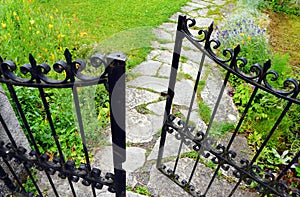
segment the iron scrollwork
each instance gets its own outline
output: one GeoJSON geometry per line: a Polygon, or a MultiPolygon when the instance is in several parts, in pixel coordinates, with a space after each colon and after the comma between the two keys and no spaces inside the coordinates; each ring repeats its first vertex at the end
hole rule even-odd
{"type": "Polygon", "coordinates": [[[29,63],[25,64],[20,67],[20,73],[16,74],[17,70],[17,66],[13,61],[9,60],[3,60],[0,56],[0,82],[8,83],[13,85],[17,85],[39,87],[55,87],[60,88],[67,87],[71,87],[74,85],[83,86],[92,84],[103,83],[107,83],[107,70],[110,63],[110,59],[103,55],[97,54],[91,57],[90,65],[95,68],[99,69],[103,72],[98,75],[100,76],[90,76],[83,74],[87,67],[87,63],[80,59],[73,61],[70,51],[67,48],[64,53],[65,61],[61,60],[53,64],[52,68],[53,74],[57,74],[59,77],[55,78],[52,76],[50,76],[51,66],[46,63],[37,64],[35,58],[30,53],[29,58],[29,63]],[[25,76],[20,76],[22,74],[25,76]]]}
{"type": "MultiPolygon", "coordinates": [[[[83,163],[78,167],[75,166],[75,162],[70,160],[65,162],[63,166],[61,164],[60,158],[58,157],[53,158],[53,160],[50,160],[50,156],[47,154],[38,155],[36,151],[32,150],[28,153],[24,147],[19,146],[16,151],[10,142],[6,144],[2,141],[0,141],[0,156],[5,160],[10,162],[13,158],[15,162],[25,165],[29,168],[34,166],[40,171],[47,171],[51,176],[58,172],[58,176],[63,179],[69,178],[73,182],[78,182],[82,177],[82,184],[86,186],[90,186],[91,184],[97,189],[102,189],[105,184],[110,192],[115,192],[114,185],[114,174],[110,173],[106,173],[105,176],[101,175],[101,170],[97,168],[93,168],[89,173],[88,167],[83,163]]],[[[22,193],[23,191],[19,191],[22,193]]]]}
{"type": "Polygon", "coordinates": [[[269,80],[274,81],[278,81],[279,75],[275,70],[270,70],[271,66],[271,60],[266,61],[263,66],[257,63],[252,65],[250,65],[249,72],[246,73],[240,69],[248,64],[246,57],[238,57],[241,49],[239,44],[234,49],[228,48],[223,50],[221,54],[228,59],[224,59],[218,55],[218,51],[222,43],[217,38],[211,38],[214,28],[214,23],[212,22],[208,29],[202,29],[198,31],[198,35],[194,36],[189,29],[196,25],[195,19],[189,18],[183,15],[179,16],[179,21],[181,21],[181,30],[185,35],[185,37],[192,41],[197,47],[208,55],[208,56],[225,69],[236,75],[241,78],[250,83],[254,86],[264,90],[270,93],[295,103],[300,104],[300,100],[297,97],[300,91],[299,82],[295,79],[290,78],[286,79],[282,85],[285,90],[278,89],[274,87],[270,84],[269,80]],[[199,43],[204,43],[204,46],[203,46],[199,43]]]}

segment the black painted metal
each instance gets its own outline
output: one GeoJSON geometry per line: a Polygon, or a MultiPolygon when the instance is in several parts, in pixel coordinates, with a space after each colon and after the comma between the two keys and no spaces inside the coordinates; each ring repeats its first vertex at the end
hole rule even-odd
{"type": "Polygon", "coordinates": [[[29,75],[29,78],[18,77],[14,72],[18,69],[13,62],[9,60],[4,61],[0,57],[0,82],[6,85],[8,90],[15,105],[18,113],[29,136],[29,141],[34,150],[28,150],[18,145],[8,128],[0,113],[0,121],[10,141],[11,142],[0,142],[0,158],[7,166],[15,181],[11,180],[7,173],[0,165],[0,177],[13,194],[19,194],[32,196],[31,191],[27,191],[22,184],[22,180],[19,179],[11,165],[12,160],[19,163],[21,167],[25,169],[33,183],[38,196],[43,196],[42,189],[38,185],[31,171],[34,168],[45,172],[53,191],[53,195],[58,197],[59,193],[53,179],[53,175],[56,174],[63,179],[67,179],[73,196],[77,196],[74,184],[81,180],[83,185],[91,188],[92,195],[96,197],[96,190],[100,190],[106,186],[110,192],[115,193],[117,197],[125,196],[126,186],[126,173],[121,164],[126,161],[125,130],[125,63],[126,57],[120,53],[114,53],[107,56],[97,54],[91,58],[90,65],[82,60],[77,60],[73,61],[70,53],[67,49],[64,54],[67,61],[58,61],[53,66],[53,70],[57,73],[62,75],[61,79],[52,79],[47,76],[51,69],[50,65],[43,63],[38,65],[32,55],[29,56],[30,64],[26,64],[20,67],[20,71],[27,76],[29,75]],[[111,113],[110,117],[111,121],[111,128],[113,147],[114,171],[101,175],[101,169],[91,167],[81,112],[80,102],[78,96],[78,87],[90,86],[101,84],[105,86],[109,94],[111,113]],[[46,88],[68,88],[72,90],[72,95],[84,153],[85,157],[85,162],[78,167],[75,166],[75,162],[70,160],[66,161],[59,139],[52,116],[45,91],[46,88]],[[58,157],[51,160],[48,154],[40,152],[36,141],[30,128],[30,124],[27,120],[23,109],[15,90],[16,86],[32,87],[38,90],[51,130],[58,152],[58,157]],[[102,73],[96,76],[87,76],[84,72],[89,65],[98,69],[102,69],[102,73]]]}
{"type": "MultiPolygon", "coordinates": [[[[188,18],[184,15],[180,15],[178,21],[176,37],[171,70],[161,138],[157,163],[157,167],[160,171],[193,196],[207,196],[211,188],[214,183],[221,168],[226,171],[232,170],[233,176],[239,180],[227,195],[232,197],[242,182],[248,184],[255,183],[259,185],[256,188],[258,192],[264,195],[293,196],[300,196],[299,188],[293,188],[281,179],[294,164],[299,162],[300,152],[297,153],[283,171],[278,172],[277,177],[274,172],[264,172],[259,167],[254,164],[264,148],[274,133],[291,106],[300,104],[300,100],[297,97],[300,90],[299,83],[295,79],[287,78],[283,84],[284,88],[290,87],[288,91],[276,89],[269,84],[268,76],[273,76],[272,81],[277,80],[278,74],[274,71],[269,70],[272,62],[268,61],[263,66],[256,64],[252,65],[248,75],[239,69],[247,64],[247,59],[238,57],[240,50],[240,45],[233,49],[227,49],[222,53],[227,55],[228,59],[223,59],[216,54],[216,50],[220,47],[221,43],[216,39],[211,38],[213,31],[213,22],[208,28],[208,30],[200,30],[197,36],[193,36],[189,28],[195,26],[196,23],[194,19],[188,18]],[[254,98],[259,90],[262,90],[286,101],[287,103],[264,141],[251,160],[244,158],[239,161],[235,160],[237,153],[231,149],[241,126],[254,98]],[[233,76],[237,76],[254,87],[253,91],[247,105],[244,110],[227,145],[218,144],[214,144],[211,136],[209,136],[214,119],[225,89],[228,83],[228,79],[233,76]],[[212,60],[219,66],[224,69],[225,77],[217,99],[209,122],[205,132],[199,131],[195,131],[195,127],[189,125],[189,120],[199,81],[199,77],[201,74],[205,56],[212,60]],[[175,85],[183,39],[186,39],[196,47],[202,55],[198,73],[191,98],[190,106],[185,120],[181,120],[171,113],[171,109],[175,93],[175,85]],[[201,179],[201,177],[195,177],[195,171],[199,163],[200,158],[210,159],[217,166],[210,180],[206,180],[208,184],[205,189],[202,185],[192,185],[192,179],[201,179]],[[183,145],[186,145],[199,154],[191,167],[191,173],[187,180],[182,178],[177,170],[183,145]],[[166,136],[174,134],[179,141],[177,158],[173,167],[164,165],[163,157],[165,146],[166,136]]],[[[214,197],[214,194],[209,195],[214,197]]]]}

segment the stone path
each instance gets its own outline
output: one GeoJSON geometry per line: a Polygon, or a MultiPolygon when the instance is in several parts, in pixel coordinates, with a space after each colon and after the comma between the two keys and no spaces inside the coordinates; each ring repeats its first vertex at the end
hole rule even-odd
{"type": "MultiPolygon", "coordinates": [[[[197,27],[205,28],[212,22],[214,18],[220,18],[220,15],[206,15],[211,11],[221,8],[222,17],[228,13],[224,8],[225,0],[219,0],[203,1],[201,0],[192,0],[177,13],[170,17],[170,22],[166,22],[153,30],[159,41],[153,41],[153,51],[148,55],[147,60],[136,67],[131,72],[137,75],[137,77],[127,82],[126,102],[127,104],[127,141],[129,145],[127,149],[127,159],[124,167],[127,171],[127,185],[132,188],[139,186],[147,187],[152,196],[163,196],[167,197],[182,196],[190,196],[176,185],[170,181],[155,168],[158,151],[159,139],[158,134],[162,125],[165,103],[165,99],[160,96],[160,92],[166,91],[168,83],[171,66],[172,55],[174,44],[177,18],[180,13],[184,13],[190,17],[196,18],[197,23],[197,27]]],[[[186,114],[192,91],[192,85],[198,71],[198,66],[200,59],[199,51],[194,48],[189,42],[184,42],[182,54],[187,60],[180,64],[180,72],[191,77],[191,79],[183,79],[177,82],[175,91],[180,90],[180,94],[176,94],[174,100],[174,104],[178,105],[181,113],[186,114]]],[[[201,95],[205,103],[212,108],[216,99],[216,89],[221,86],[222,80],[218,70],[209,66],[210,71],[206,72],[206,83],[201,95]]],[[[238,113],[229,96],[224,95],[216,119],[219,121],[234,123],[238,118],[238,113]]],[[[111,147],[103,147],[94,157],[95,165],[106,171],[112,170],[112,161],[107,161],[108,158],[112,158],[111,153],[111,147]]],[[[214,193],[207,196],[226,196],[234,184],[228,182],[224,179],[219,179],[212,189],[214,193]]],[[[167,158],[177,155],[177,146],[178,142],[172,135],[168,135],[167,138],[164,157],[167,158]]],[[[201,180],[197,180],[196,184],[205,186],[213,173],[212,169],[201,164],[200,169],[195,175],[201,177],[201,180]]],[[[198,114],[198,105],[194,104],[191,119],[199,129],[205,129],[206,125],[200,118],[198,114]]],[[[240,146],[240,150],[250,151],[244,138],[238,136],[236,146],[240,146]]],[[[178,167],[178,171],[185,173],[185,168],[192,166],[192,160],[184,157],[183,161],[184,165],[178,167]]],[[[239,189],[234,196],[256,196],[256,194],[239,189]]],[[[183,152],[189,151],[189,147],[184,147],[183,152]]],[[[175,163],[171,158],[170,163],[175,163]]],[[[128,193],[128,197],[134,194],[128,193]]],[[[208,69],[207,65],[204,69],[208,69]]]]}
{"type": "MultiPolygon", "coordinates": [[[[190,17],[196,18],[197,23],[197,27],[206,28],[216,18],[220,18],[220,15],[207,15],[217,9],[221,9],[222,17],[228,13],[225,8],[225,0],[212,0],[208,1],[196,0],[192,0],[177,13],[170,17],[170,22],[166,22],[153,30],[159,41],[153,41],[152,45],[153,49],[148,56],[146,61],[136,67],[132,71],[137,77],[127,82],[126,92],[127,114],[127,158],[124,167],[127,172],[127,185],[132,188],[139,186],[147,187],[152,196],[174,197],[179,196],[190,196],[174,183],[170,181],[155,168],[160,138],[159,137],[159,132],[162,125],[165,103],[165,99],[159,95],[160,93],[167,90],[168,78],[170,73],[173,49],[176,30],[176,24],[179,13],[184,13],[190,17]]],[[[180,94],[175,94],[174,102],[181,114],[186,115],[193,88],[193,81],[195,80],[201,55],[189,42],[183,42],[182,54],[186,60],[180,63],[179,71],[183,76],[190,75],[189,79],[183,78],[176,83],[175,92],[180,90],[180,94]]],[[[208,106],[212,108],[216,99],[216,91],[221,85],[222,81],[218,69],[214,68],[209,60],[207,60],[208,66],[205,66],[203,73],[207,73],[201,78],[205,80],[205,85],[201,95],[202,99],[208,106]]],[[[218,121],[234,123],[238,118],[238,113],[230,97],[225,94],[220,105],[220,109],[216,117],[218,121]]],[[[97,151],[93,159],[93,167],[98,167],[104,172],[113,171],[112,164],[112,155],[111,146],[106,146],[97,151]]],[[[224,178],[219,178],[211,189],[213,192],[207,196],[226,196],[235,183],[229,182],[224,178]]],[[[197,178],[194,184],[204,189],[214,170],[204,165],[200,164],[195,173],[197,178]]],[[[169,158],[169,164],[174,163],[174,157],[177,153],[178,142],[173,135],[168,135],[165,147],[164,158],[169,158]]],[[[199,129],[205,130],[206,124],[201,119],[198,114],[198,105],[194,104],[191,119],[199,129]]],[[[178,171],[184,174],[188,172],[192,165],[192,160],[188,158],[183,158],[181,163],[185,164],[177,167],[178,171]]],[[[237,137],[236,142],[233,146],[237,147],[241,150],[250,152],[245,139],[241,137],[237,137]]],[[[239,188],[234,196],[258,196],[254,193],[250,193],[239,188]]],[[[79,195],[86,196],[89,192],[83,186],[78,185],[78,190],[82,193],[79,195]]],[[[114,196],[113,194],[103,191],[98,191],[97,196],[114,196]]],[[[127,191],[127,196],[132,197],[142,197],[142,195],[127,191]]],[[[183,152],[189,151],[189,147],[183,147],[183,152]]],[[[61,183],[62,190],[68,187],[61,183]]]]}

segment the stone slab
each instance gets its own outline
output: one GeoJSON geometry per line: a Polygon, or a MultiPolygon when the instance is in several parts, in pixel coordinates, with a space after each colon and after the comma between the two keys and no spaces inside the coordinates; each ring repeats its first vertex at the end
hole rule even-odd
{"type": "MultiPolygon", "coordinates": [[[[188,60],[186,63],[181,63],[181,67],[180,65],[181,71],[185,74],[187,74],[191,76],[193,80],[196,80],[198,74],[200,62],[198,63],[193,62],[188,60]]],[[[200,80],[202,80],[204,76],[205,70],[206,72],[206,67],[204,66],[203,65],[200,77],[200,80]]]]}
{"type": "MultiPolygon", "coordinates": [[[[146,150],[138,147],[127,147],[126,150],[126,160],[123,165],[123,169],[125,169],[127,174],[129,174],[134,171],[141,167],[144,163],[146,158],[145,157],[146,150]]],[[[106,146],[101,148],[101,149],[97,151],[93,158],[93,162],[92,166],[96,167],[100,169],[104,172],[113,172],[113,161],[112,146],[106,146]]]]}
{"type": "Polygon", "coordinates": [[[155,59],[162,51],[157,49],[155,50],[153,50],[148,54],[147,59],[150,60],[155,60],[155,59]]]}
{"type": "Polygon", "coordinates": [[[206,7],[212,5],[212,2],[208,2],[201,0],[192,0],[192,3],[197,4],[199,6],[206,7]]]}
{"type": "MultiPolygon", "coordinates": [[[[179,105],[183,105],[187,107],[191,106],[190,105],[191,100],[193,92],[194,86],[194,82],[190,80],[180,80],[182,81],[178,81],[175,86],[175,94],[173,103],[179,105]]],[[[198,108],[196,102],[193,102],[192,109],[194,109],[194,110],[198,108]]]]}
{"type": "Polygon", "coordinates": [[[127,109],[131,109],[142,104],[155,101],[159,99],[160,95],[156,93],[150,92],[146,90],[139,89],[133,88],[126,88],[126,107],[127,109]]]}
{"type": "Polygon", "coordinates": [[[163,50],[156,58],[156,60],[162,62],[162,63],[171,64],[173,55],[173,53],[167,50],[163,50]]]}
{"type": "Polygon", "coordinates": [[[163,48],[171,52],[173,52],[174,48],[174,43],[167,43],[165,44],[160,44],[156,47],[161,48],[163,48]]]}
{"type": "Polygon", "coordinates": [[[201,17],[195,19],[196,21],[196,25],[195,25],[196,27],[205,28],[209,27],[213,21],[213,19],[209,18],[199,18],[201,17]]]}
{"type": "Polygon", "coordinates": [[[220,5],[218,6],[223,5],[224,5],[226,1],[222,0],[214,0],[212,3],[216,5],[220,5]]]}
{"type": "MultiPolygon", "coordinates": [[[[175,196],[191,196],[177,185],[177,184],[173,182],[159,171],[153,166],[150,172],[150,180],[148,186],[153,189],[156,193],[153,195],[158,196],[172,197],[175,196]]],[[[197,191],[204,193],[214,172],[212,169],[200,163],[199,163],[194,174],[194,177],[191,182],[195,187],[197,191]]],[[[217,177],[214,181],[206,196],[208,197],[223,196],[228,196],[231,191],[235,185],[235,183],[230,183],[225,180],[227,179],[217,177]]],[[[191,159],[187,158],[181,158],[178,163],[176,173],[180,176],[179,180],[181,181],[183,179],[188,180],[190,174],[193,168],[195,161],[191,159]]],[[[251,192],[238,188],[233,196],[240,197],[238,196],[258,197],[259,195],[253,192],[251,192]]],[[[166,162],[167,168],[173,168],[174,162],[166,162]]]]}
{"type": "Polygon", "coordinates": [[[131,72],[134,73],[139,74],[152,76],[150,75],[156,75],[157,71],[161,64],[161,62],[151,60],[147,60],[149,61],[146,61],[142,63],[133,69],[132,70],[131,72]]]}
{"type": "Polygon", "coordinates": [[[159,115],[163,116],[164,114],[164,112],[166,101],[159,101],[161,102],[154,103],[147,105],[147,107],[146,108],[150,110],[156,114],[159,115]]]}
{"type": "Polygon", "coordinates": [[[171,66],[170,64],[163,64],[160,68],[158,72],[158,74],[159,76],[168,77],[170,76],[171,66]]]}
{"type": "Polygon", "coordinates": [[[159,28],[165,30],[163,31],[167,31],[169,32],[173,35],[175,34],[177,27],[177,23],[163,23],[163,24],[159,26],[159,28]]]}
{"type": "MultiPolygon", "coordinates": [[[[167,158],[173,156],[177,156],[179,148],[180,143],[181,141],[177,139],[176,139],[175,135],[171,134],[167,134],[164,151],[163,158],[167,158]]],[[[157,159],[159,146],[160,140],[162,138],[159,138],[156,143],[151,152],[147,158],[147,160],[152,160],[157,159]]],[[[181,153],[183,153],[187,152],[191,150],[189,147],[184,144],[181,150],[181,153]]]]}
{"type": "MultiPolygon", "coordinates": [[[[197,131],[201,131],[205,132],[207,128],[207,126],[203,120],[201,119],[197,110],[193,110],[192,112],[191,110],[190,118],[189,120],[193,122],[195,124],[196,128],[197,131]]],[[[182,109],[180,109],[180,111],[183,115],[185,118],[184,120],[185,122],[188,114],[188,110],[182,109]]],[[[194,125],[190,123],[189,125],[194,125]]]]}
{"type": "MultiPolygon", "coordinates": [[[[220,89],[222,86],[223,81],[221,75],[221,74],[218,68],[211,68],[210,66],[210,74],[207,79],[206,82],[204,89],[201,93],[201,96],[204,102],[209,106],[212,111],[214,107],[218,97],[220,89]]],[[[237,108],[234,104],[231,97],[226,93],[229,91],[229,88],[226,88],[222,97],[215,117],[215,121],[225,122],[236,123],[239,117],[237,108]],[[226,114],[225,116],[223,115],[226,114]]]]}
{"type": "Polygon", "coordinates": [[[193,10],[197,8],[192,6],[187,5],[187,6],[182,7],[181,9],[183,12],[187,12],[187,13],[192,11],[193,10]]]}
{"type": "Polygon", "coordinates": [[[138,87],[148,89],[150,89],[158,93],[167,91],[168,85],[168,79],[162,78],[153,77],[147,76],[142,76],[128,82],[127,83],[128,86],[138,87]]]}
{"type": "Polygon", "coordinates": [[[184,56],[191,61],[195,62],[196,63],[200,63],[202,55],[202,53],[198,50],[199,51],[191,50],[184,50],[183,48],[181,55],[184,56]]]}
{"type": "Polygon", "coordinates": [[[203,17],[205,17],[207,14],[209,10],[210,9],[201,9],[196,12],[198,12],[198,16],[203,17]]]}
{"type": "Polygon", "coordinates": [[[201,3],[197,3],[189,2],[187,4],[192,7],[197,8],[204,8],[210,5],[213,5],[208,2],[206,2],[202,1],[201,3]]]}
{"type": "Polygon", "coordinates": [[[163,40],[172,41],[174,40],[172,34],[163,30],[159,28],[154,28],[153,31],[157,38],[163,40]]]}
{"type": "Polygon", "coordinates": [[[132,109],[127,111],[127,117],[126,122],[127,120],[126,127],[126,140],[129,142],[134,143],[138,143],[149,142],[152,140],[153,136],[156,132],[156,131],[153,127],[154,123],[151,121],[150,117],[144,114],[142,114],[138,113],[135,109],[132,109]]]}

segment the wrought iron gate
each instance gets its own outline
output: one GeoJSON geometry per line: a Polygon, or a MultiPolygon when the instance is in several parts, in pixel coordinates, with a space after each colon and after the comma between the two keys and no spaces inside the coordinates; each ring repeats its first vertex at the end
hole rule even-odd
{"type": "MultiPolygon", "coordinates": [[[[274,89],[269,82],[269,76],[272,76],[271,81],[277,80],[278,74],[274,71],[269,70],[272,62],[268,61],[262,66],[258,64],[250,65],[250,72],[244,72],[240,69],[247,64],[247,59],[238,57],[240,50],[240,45],[233,49],[226,49],[223,53],[225,57],[221,57],[215,52],[222,44],[217,40],[212,38],[213,28],[213,23],[209,26],[208,30],[200,30],[197,36],[192,35],[191,27],[195,26],[195,20],[180,14],[178,22],[173,57],[166,102],[165,111],[158,157],[157,167],[160,171],[193,196],[208,196],[211,188],[218,177],[219,170],[228,171],[232,171],[233,176],[236,180],[235,185],[228,194],[229,197],[233,195],[242,182],[248,185],[255,183],[257,191],[262,195],[295,196],[300,196],[299,188],[294,188],[282,179],[294,165],[299,163],[300,152],[296,153],[289,163],[283,170],[277,172],[265,171],[255,164],[256,161],[273,135],[277,132],[278,125],[280,124],[292,105],[299,105],[300,101],[297,97],[299,93],[300,89],[298,81],[291,79],[286,79],[283,85],[283,90],[274,89]],[[242,124],[249,111],[253,101],[260,91],[274,95],[286,103],[278,118],[274,123],[265,139],[252,158],[246,158],[236,159],[238,156],[235,150],[232,150],[232,144],[236,139],[242,124]],[[253,90],[247,104],[232,133],[230,139],[227,144],[222,144],[222,142],[218,142],[210,136],[215,117],[223,95],[228,93],[225,91],[228,84],[228,79],[233,76],[237,77],[246,83],[252,85],[253,90]],[[210,120],[208,122],[206,131],[196,131],[195,127],[190,123],[191,112],[199,90],[198,86],[202,72],[205,58],[212,60],[218,66],[224,70],[225,76],[212,112],[210,120]],[[192,95],[187,96],[191,98],[188,111],[183,120],[175,116],[176,111],[171,112],[174,96],[181,93],[176,91],[176,83],[180,60],[181,53],[184,39],[193,44],[199,51],[199,56],[201,56],[201,61],[199,65],[197,78],[194,84],[192,95]],[[194,185],[193,180],[203,178],[201,177],[196,177],[195,172],[203,158],[211,160],[216,166],[210,180],[206,180],[208,184],[206,186],[200,185],[194,185]],[[167,135],[172,135],[173,133],[178,141],[178,154],[174,165],[169,166],[165,166],[163,158],[167,135]],[[185,145],[189,146],[191,150],[195,151],[197,155],[193,166],[187,166],[190,170],[190,176],[186,177],[176,170],[182,161],[181,156],[182,150],[185,145]]],[[[215,196],[214,193],[210,196],[215,196]]]]}
{"type": "Polygon", "coordinates": [[[78,196],[74,188],[74,184],[81,181],[84,186],[89,187],[92,195],[85,194],[88,196],[96,196],[96,191],[104,188],[118,196],[125,196],[126,184],[126,173],[121,164],[126,161],[125,142],[125,61],[126,57],[122,54],[114,53],[107,56],[101,55],[94,55],[89,63],[79,60],[73,61],[70,53],[67,49],[64,54],[67,61],[58,61],[53,66],[53,72],[47,63],[38,64],[32,55],[29,56],[29,63],[20,67],[20,71],[26,78],[17,76],[14,71],[18,70],[15,64],[9,60],[4,61],[0,57],[0,82],[4,84],[9,92],[13,102],[28,135],[33,150],[27,150],[16,142],[3,118],[6,114],[0,114],[0,121],[10,141],[10,142],[0,141],[0,157],[10,172],[4,172],[4,166],[0,166],[0,177],[13,195],[30,196],[34,196],[33,192],[26,190],[21,179],[15,172],[12,166],[12,162],[17,162],[20,168],[24,168],[34,186],[34,190],[38,193],[38,196],[44,196],[43,191],[35,179],[31,169],[36,169],[45,173],[51,186],[52,192],[51,196],[60,196],[57,186],[53,180],[54,175],[67,180],[69,187],[64,190],[71,190],[70,195],[78,196]],[[114,172],[109,172],[104,175],[101,174],[101,169],[95,168],[91,166],[85,133],[86,128],[83,122],[82,111],[82,104],[79,98],[79,87],[93,86],[99,84],[104,85],[109,94],[111,132],[112,139],[114,172]],[[52,113],[49,103],[50,98],[48,89],[60,89],[70,89],[70,96],[73,101],[75,114],[78,123],[78,134],[81,138],[85,160],[78,167],[73,160],[67,160],[64,154],[60,142],[60,137],[56,128],[56,118],[57,114],[52,113]],[[55,142],[58,154],[54,158],[50,158],[49,154],[40,151],[35,138],[35,134],[31,127],[31,123],[26,118],[24,109],[16,92],[17,86],[22,86],[26,88],[33,88],[37,90],[41,101],[41,106],[45,111],[46,115],[45,118],[51,131],[52,138],[55,142]],[[55,73],[60,76],[56,78],[49,76],[50,71],[55,73]],[[90,68],[93,71],[87,72],[90,68]]]}

